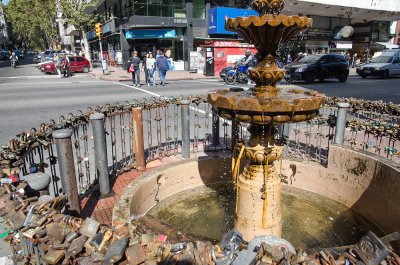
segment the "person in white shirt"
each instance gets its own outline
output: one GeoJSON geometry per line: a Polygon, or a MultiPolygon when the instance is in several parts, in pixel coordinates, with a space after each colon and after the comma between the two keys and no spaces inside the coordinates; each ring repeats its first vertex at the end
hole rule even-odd
{"type": "Polygon", "coordinates": [[[152,53],[150,52],[146,60],[147,76],[147,85],[150,86],[155,86],[156,68],[156,59],[154,58],[152,53]]]}

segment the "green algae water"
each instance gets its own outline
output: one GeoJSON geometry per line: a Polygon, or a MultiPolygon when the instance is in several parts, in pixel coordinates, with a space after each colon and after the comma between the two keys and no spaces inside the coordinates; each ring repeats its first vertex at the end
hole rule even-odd
{"type": "MultiPolygon", "coordinates": [[[[300,247],[307,251],[313,250],[320,247],[328,247],[350,245],[356,243],[369,230],[382,237],[382,232],[364,217],[339,203],[317,194],[285,186],[282,193],[282,202],[283,238],[292,243],[296,248],[300,247]]],[[[175,227],[182,231],[203,236],[211,239],[220,240],[224,234],[233,228],[235,195],[233,190],[221,187],[203,187],[182,192],[161,202],[148,213],[165,223],[175,227]]]]}

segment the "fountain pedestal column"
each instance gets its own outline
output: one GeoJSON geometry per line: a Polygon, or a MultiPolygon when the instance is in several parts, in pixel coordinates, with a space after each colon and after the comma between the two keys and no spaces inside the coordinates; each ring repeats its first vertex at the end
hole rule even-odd
{"type": "Polygon", "coordinates": [[[244,147],[246,156],[250,161],[250,165],[246,166],[243,173],[238,177],[236,185],[237,191],[235,214],[235,229],[241,232],[245,240],[249,241],[255,237],[261,235],[274,235],[280,237],[282,233],[281,212],[281,181],[273,162],[282,158],[283,148],[274,144],[273,140],[272,125],[256,126],[254,125],[250,127],[251,135],[248,147],[244,147]]]}
{"type": "Polygon", "coordinates": [[[225,23],[225,29],[230,31],[237,32],[246,42],[254,45],[257,50],[256,56],[258,61],[256,68],[248,70],[249,78],[257,84],[247,92],[234,92],[226,89],[209,93],[208,100],[219,115],[226,119],[250,124],[251,137],[248,145],[245,149],[241,148],[239,159],[244,151],[250,162],[241,175],[237,178],[238,165],[233,168],[234,180],[237,189],[236,197],[235,228],[242,233],[245,240],[252,240],[255,236],[266,235],[274,235],[280,237],[282,232],[280,205],[281,195],[281,182],[277,171],[274,167],[274,161],[282,157],[283,148],[275,145],[273,124],[279,124],[301,122],[312,119],[317,116],[319,108],[323,107],[325,100],[324,95],[312,90],[287,88],[277,88],[276,84],[284,78],[285,70],[281,69],[276,65],[275,58],[279,44],[288,43],[296,34],[312,27],[312,19],[305,17],[280,15],[280,13],[284,6],[284,0],[252,0],[251,7],[258,12],[259,16],[240,17],[227,19],[225,23]]]}

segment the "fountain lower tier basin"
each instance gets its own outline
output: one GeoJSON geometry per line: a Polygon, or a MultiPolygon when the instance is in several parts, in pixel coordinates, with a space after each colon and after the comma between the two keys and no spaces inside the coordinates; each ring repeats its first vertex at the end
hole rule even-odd
{"type": "Polygon", "coordinates": [[[305,89],[279,88],[272,87],[267,92],[255,95],[253,91],[239,92],[231,92],[228,90],[219,90],[208,94],[208,101],[218,112],[224,118],[237,120],[241,122],[248,122],[260,124],[276,123],[299,122],[308,120],[313,118],[318,114],[318,110],[325,104],[325,95],[312,90],[305,89]]]}
{"type": "MultiPolygon", "coordinates": [[[[380,229],[356,212],[336,202],[318,194],[287,186],[283,189],[281,202],[282,208],[283,232],[281,236],[296,247],[300,247],[307,251],[315,250],[319,247],[341,246],[355,244],[368,231],[372,231],[379,236],[383,235],[380,229]]],[[[184,233],[190,233],[214,240],[220,240],[224,234],[233,228],[234,224],[235,192],[231,186],[215,186],[213,187],[202,187],[181,192],[161,202],[150,210],[148,214],[155,217],[164,223],[176,228],[184,233]]]]}
{"type": "MultiPolygon", "coordinates": [[[[337,214],[337,210],[326,213],[320,221],[322,227],[332,227],[338,225],[345,227],[349,217],[343,213],[357,212],[367,219],[379,230],[386,234],[400,230],[400,197],[397,193],[400,189],[400,169],[396,163],[358,151],[335,145],[331,145],[329,150],[328,165],[323,167],[320,163],[289,160],[283,160],[282,169],[282,174],[288,177],[289,186],[283,185],[284,190],[295,190],[293,197],[303,193],[301,190],[321,195],[328,199],[333,200],[347,207],[342,214],[337,214]]],[[[231,178],[231,161],[230,154],[226,154],[226,157],[211,157],[207,156],[180,162],[159,168],[144,174],[135,180],[127,187],[114,207],[113,218],[113,225],[119,226],[125,223],[129,225],[132,219],[148,214],[151,209],[176,195],[189,190],[200,190],[206,187],[211,188],[221,185],[229,185],[231,178]]],[[[303,231],[301,225],[283,217],[284,231],[286,226],[303,231]]],[[[289,196],[283,202],[284,207],[289,207],[291,203],[293,210],[298,203],[294,198],[289,196]]],[[[319,216],[318,209],[332,202],[329,201],[317,204],[315,216],[319,216]]],[[[355,232],[363,227],[356,227],[346,231],[350,233],[355,232]]],[[[303,233],[304,239],[310,238],[309,234],[303,233]]],[[[279,173],[280,164],[275,165],[279,173]]],[[[306,199],[313,196],[307,194],[306,199]]],[[[246,165],[245,160],[240,165],[246,165]]],[[[307,219],[298,222],[304,223],[307,219]]],[[[307,217],[313,219],[312,215],[307,217]]],[[[316,219],[309,222],[316,222],[316,219]]],[[[357,241],[356,237],[353,242],[357,241]]]]}

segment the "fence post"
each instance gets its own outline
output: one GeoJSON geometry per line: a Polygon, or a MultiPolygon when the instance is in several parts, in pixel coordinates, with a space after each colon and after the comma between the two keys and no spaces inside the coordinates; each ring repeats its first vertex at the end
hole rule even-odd
{"type": "Polygon", "coordinates": [[[217,146],[221,143],[219,141],[220,139],[220,119],[218,115],[217,114],[216,110],[213,107],[212,116],[212,144],[213,146],[217,146]]]}
{"type": "Polygon", "coordinates": [[[71,137],[73,132],[72,129],[63,129],[54,131],[52,135],[55,140],[57,152],[57,157],[59,166],[60,176],[62,184],[63,193],[68,196],[69,205],[71,210],[80,213],[80,206],[78,190],[74,161],[72,145],[71,137]]]}
{"type": "Polygon", "coordinates": [[[232,139],[231,137],[232,143],[231,142],[232,147],[232,151],[234,149],[236,145],[239,140],[240,124],[240,122],[235,120],[232,120],[232,126],[231,131],[232,139]]]}
{"type": "Polygon", "coordinates": [[[186,99],[181,101],[181,110],[182,130],[182,157],[185,158],[190,158],[190,111],[189,107],[190,103],[190,100],[186,99]]]}
{"type": "Polygon", "coordinates": [[[144,147],[143,128],[142,109],[140,108],[132,108],[133,126],[134,141],[135,149],[135,153],[136,169],[142,171],[146,170],[145,156],[144,151],[144,147]]]}
{"type": "Polygon", "coordinates": [[[111,189],[110,187],[110,183],[108,171],[107,148],[106,143],[106,137],[104,125],[104,119],[105,115],[101,113],[95,113],[89,116],[92,123],[93,134],[94,142],[94,149],[95,161],[96,173],[98,177],[101,197],[110,193],[111,189]]]}
{"type": "Polygon", "coordinates": [[[289,143],[290,129],[290,123],[287,123],[283,125],[283,132],[282,134],[286,141],[286,145],[285,143],[284,148],[283,158],[288,158],[289,143]]]}
{"type": "Polygon", "coordinates": [[[347,115],[347,111],[350,106],[350,104],[349,103],[341,102],[337,104],[338,108],[338,112],[336,122],[335,140],[335,144],[343,144],[344,142],[344,138],[346,125],[347,115]]]}

